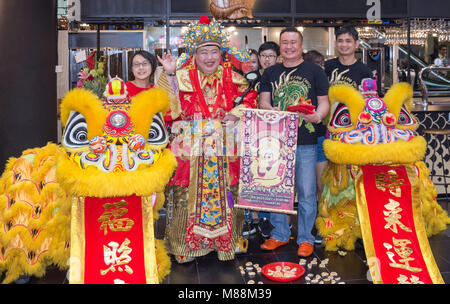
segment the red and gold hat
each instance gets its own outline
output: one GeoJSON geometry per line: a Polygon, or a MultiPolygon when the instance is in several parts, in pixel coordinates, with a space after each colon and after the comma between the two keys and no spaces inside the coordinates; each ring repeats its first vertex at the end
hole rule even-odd
{"type": "Polygon", "coordinates": [[[250,54],[246,51],[242,52],[233,47],[231,47],[229,34],[219,22],[214,19],[210,20],[207,16],[201,16],[198,22],[190,24],[184,38],[184,42],[186,47],[186,52],[180,58],[178,62],[178,68],[184,65],[194,54],[196,50],[200,47],[208,45],[216,45],[223,51],[230,55],[240,62],[247,62],[250,58],[250,54]]]}
{"type": "Polygon", "coordinates": [[[201,16],[198,22],[190,24],[187,32],[185,35],[184,40],[186,47],[186,51],[188,55],[193,55],[194,53],[199,47],[207,45],[216,45],[220,48],[229,47],[229,35],[227,31],[225,31],[221,24],[214,19],[212,21],[206,16],[201,16]]]}

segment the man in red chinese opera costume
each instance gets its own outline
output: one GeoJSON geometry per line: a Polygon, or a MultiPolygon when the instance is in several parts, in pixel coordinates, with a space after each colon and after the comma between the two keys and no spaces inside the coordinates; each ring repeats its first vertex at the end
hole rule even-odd
{"type": "Polygon", "coordinates": [[[241,237],[244,219],[243,210],[232,207],[237,198],[239,174],[239,160],[237,156],[236,144],[228,145],[223,138],[229,137],[234,141],[233,126],[242,114],[239,108],[246,107],[255,108],[257,103],[257,92],[251,89],[236,107],[235,100],[244,93],[249,86],[248,80],[232,69],[232,65],[241,70],[244,62],[249,60],[249,54],[240,52],[230,46],[228,34],[219,23],[202,16],[198,22],[191,24],[185,36],[186,52],[171,66],[163,64],[168,57],[161,59],[166,73],[172,75],[172,87],[176,86],[180,103],[179,107],[171,108],[169,120],[175,120],[172,125],[173,140],[170,147],[177,157],[178,166],[166,192],[167,205],[166,239],[169,253],[173,254],[179,263],[191,261],[196,257],[203,256],[213,251],[217,252],[219,260],[234,260],[235,253],[247,249],[247,240],[241,237]],[[229,126],[223,129],[230,132],[222,131],[224,125],[229,126]]]}
{"type": "Polygon", "coordinates": [[[435,186],[428,177],[429,171],[422,160],[425,156],[427,144],[424,138],[416,132],[418,123],[410,111],[412,104],[413,89],[406,83],[398,83],[393,85],[381,99],[376,93],[376,84],[370,78],[362,81],[360,91],[346,85],[338,85],[330,87],[329,94],[331,106],[328,127],[330,138],[324,141],[324,152],[330,163],[322,177],[325,186],[319,205],[316,226],[328,251],[354,250],[356,238],[362,238],[371,276],[374,283],[395,284],[421,284],[444,283],[431,251],[427,237],[446,229],[450,220],[447,214],[436,201],[437,193],[435,186]]]}
{"type": "Polygon", "coordinates": [[[170,259],[166,252],[163,241],[155,239],[153,222],[158,218],[158,210],[164,203],[163,191],[176,166],[176,159],[170,150],[166,148],[169,140],[162,116],[169,108],[168,94],[162,89],[151,89],[129,99],[124,81],[115,77],[108,84],[102,100],[88,90],[77,88],[67,93],[61,104],[61,120],[64,127],[61,146],[51,143],[44,147],[25,150],[20,158],[10,158],[0,181],[1,192],[0,203],[0,265],[2,270],[6,270],[5,283],[11,282],[21,275],[44,276],[47,266],[53,264],[62,269],[70,268],[69,283],[159,283],[170,271],[170,259]]]}

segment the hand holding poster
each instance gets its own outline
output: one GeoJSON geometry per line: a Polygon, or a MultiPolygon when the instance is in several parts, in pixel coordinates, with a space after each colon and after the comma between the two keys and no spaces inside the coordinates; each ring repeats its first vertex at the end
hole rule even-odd
{"type": "Polygon", "coordinates": [[[286,112],[250,109],[243,109],[243,114],[241,128],[241,161],[239,187],[239,200],[235,207],[264,211],[294,214],[297,214],[293,209],[295,182],[294,176],[297,141],[298,118],[295,114],[286,112]]]}

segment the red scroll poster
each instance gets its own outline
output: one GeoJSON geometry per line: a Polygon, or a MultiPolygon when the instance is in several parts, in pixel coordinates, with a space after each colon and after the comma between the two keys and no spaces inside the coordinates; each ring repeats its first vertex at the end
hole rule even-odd
{"type": "Polygon", "coordinates": [[[434,260],[428,241],[421,212],[417,174],[414,165],[398,166],[376,165],[366,165],[359,168],[353,167],[352,170],[355,175],[358,212],[367,260],[372,278],[374,283],[395,284],[419,284],[444,283],[434,260]]]}
{"type": "Polygon", "coordinates": [[[125,197],[99,198],[92,197],[80,198],[72,204],[72,229],[70,283],[100,284],[130,284],[157,283],[154,235],[153,231],[152,202],[156,197],[143,198],[134,195],[125,197]]]}
{"type": "Polygon", "coordinates": [[[239,202],[234,206],[248,209],[282,213],[297,214],[293,209],[295,184],[294,180],[295,164],[297,141],[298,119],[297,115],[288,112],[248,109],[244,109],[241,124],[241,153],[239,189],[239,202]]]}

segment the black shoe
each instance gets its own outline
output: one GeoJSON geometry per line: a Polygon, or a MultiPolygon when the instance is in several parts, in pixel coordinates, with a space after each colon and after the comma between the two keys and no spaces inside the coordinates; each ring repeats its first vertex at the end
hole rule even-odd
{"type": "Polygon", "coordinates": [[[26,275],[21,275],[16,281],[15,279],[15,284],[28,284],[30,280],[31,277],[26,275]]]}
{"type": "Polygon", "coordinates": [[[245,222],[244,225],[242,235],[245,236],[252,235],[256,233],[256,226],[252,223],[245,222]]]}
{"type": "Polygon", "coordinates": [[[273,229],[274,228],[270,222],[267,218],[261,218],[258,225],[258,229],[263,237],[267,238],[270,237],[270,234],[273,229]]]}
{"type": "Polygon", "coordinates": [[[319,235],[317,235],[316,234],[314,243],[317,244],[322,244],[322,237],[319,235]]]}

